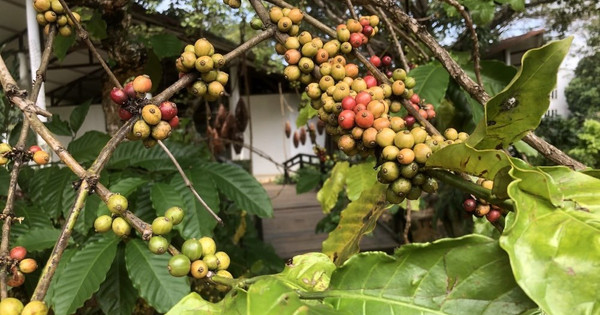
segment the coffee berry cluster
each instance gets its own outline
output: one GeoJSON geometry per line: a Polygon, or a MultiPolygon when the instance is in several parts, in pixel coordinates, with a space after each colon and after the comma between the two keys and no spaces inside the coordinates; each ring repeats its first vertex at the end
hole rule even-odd
{"type": "MultiPolygon", "coordinates": [[[[190,276],[196,279],[201,279],[215,275],[226,278],[233,279],[232,275],[226,270],[230,264],[230,258],[225,252],[215,250],[217,249],[215,241],[209,237],[203,237],[199,239],[192,238],[185,241],[182,246],[181,250],[181,254],[174,255],[169,261],[168,268],[170,274],[176,277],[190,276]]],[[[217,286],[217,289],[227,290],[226,286],[217,286]]]]}
{"type": "MultiPolygon", "coordinates": [[[[420,126],[411,114],[402,114],[403,102],[408,102],[426,119],[434,119],[436,114],[432,104],[427,104],[412,90],[416,83],[415,79],[408,76],[405,70],[400,68],[392,70],[393,62],[390,56],[371,56],[370,61],[375,67],[382,67],[393,83],[380,82],[371,74],[361,76],[359,66],[349,61],[351,51],[368,42],[369,38],[377,34],[378,16],[361,17],[358,21],[351,19],[336,28],[336,38],[325,42],[305,31],[296,36],[289,36],[284,43],[276,46],[277,53],[283,54],[288,65],[284,69],[284,77],[291,82],[299,82],[306,85],[306,93],[311,100],[311,106],[317,110],[320,122],[325,124],[325,129],[337,142],[339,149],[349,156],[359,155],[363,156],[376,155],[380,166],[377,177],[380,182],[388,185],[387,200],[392,203],[399,203],[406,199],[418,199],[424,191],[429,193],[436,192],[438,183],[421,171],[432,153],[451,143],[462,141],[468,137],[466,133],[459,134],[453,129],[448,129],[446,139],[442,136],[430,136],[424,127],[420,126]]],[[[280,10],[273,7],[270,12],[272,16],[280,10]]]]}
{"type": "MultiPolygon", "coordinates": [[[[24,159],[26,161],[33,160],[36,164],[40,165],[44,165],[50,162],[50,155],[46,152],[36,145],[31,145],[28,150],[23,153],[25,154],[24,159]]],[[[0,143],[0,165],[5,165],[13,158],[19,153],[7,143],[0,143]]]]}
{"type": "Polygon", "coordinates": [[[200,38],[192,45],[187,45],[181,55],[176,61],[176,69],[182,74],[197,71],[201,77],[188,88],[189,92],[196,96],[205,98],[208,101],[215,101],[221,96],[225,94],[225,90],[224,86],[227,84],[229,77],[228,73],[218,70],[225,65],[226,61],[223,55],[215,52],[214,46],[205,38],[200,38]]]}
{"type": "MultiPolygon", "coordinates": [[[[7,268],[9,272],[7,282],[8,285],[12,287],[18,287],[24,284],[25,279],[25,275],[34,272],[38,266],[36,261],[31,258],[26,258],[27,254],[26,248],[22,246],[16,246],[10,250],[8,257],[4,258],[4,264],[7,268]]],[[[43,301],[32,301],[25,305],[18,299],[10,297],[3,299],[0,303],[0,314],[5,315],[44,315],[48,314],[48,308],[43,301]]]]}
{"type": "MultiPolygon", "coordinates": [[[[72,35],[72,29],[75,25],[72,19],[68,16],[59,0],[33,0],[33,6],[37,13],[36,18],[37,21],[40,25],[45,26],[44,31],[48,35],[51,26],[55,24],[57,25],[59,34],[65,37],[72,35]]],[[[72,12],[77,22],[80,22],[80,16],[77,12],[72,12]]]]}
{"type": "MultiPolygon", "coordinates": [[[[477,198],[471,195],[463,201],[463,206],[464,210],[468,213],[480,218],[485,216],[488,221],[492,223],[497,222],[502,216],[502,210],[499,206],[489,203],[485,200],[481,198],[477,198]]],[[[490,190],[493,188],[494,182],[490,180],[478,179],[477,182],[479,184],[483,187],[490,190]]]]}
{"type": "Polygon", "coordinates": [[[3,299],[0,303],[0,314],[5,315],[46,315],[49,313],[49,309],[43,301],[31,301],[24,306],[22,302],[18,299],[11,297],[3,299]]]}
{"type": "Polygon", "coordinates": [[[128,139],[133,140],[141,140],[146,148],[150,148],[157,144],[157,140],[165,140],[170,134],[172,129],[177,127],[179,123],[178,111],[175,103],[169,101],[165,101],[158,105],[153,104],[149,104],[146,95],[152,88],[152,80],[146,75],[141,75],[136,77],[130,82],[126,83],[122,89],[116,87],[112,89],[110,96],[113,102],[120,105],[119,114],[120,118],[125,121],[130,119],[136,114],[140,114],[142,119],[137,120],[128,135],[128,139]]]}
{"type": "Polygon", "coordinates": [[[27,254],[27,250],[22,246],[16,246],[10,250],[9,257],[11,261],[7,264],[10,268],[10,274],[7,281],[7,284],[12,287],[19,287],[24,283],[25,279],[25,275],[33,272],[38,268],[37,263],[34,259],[30,258],[26,258],[27,254]]]}

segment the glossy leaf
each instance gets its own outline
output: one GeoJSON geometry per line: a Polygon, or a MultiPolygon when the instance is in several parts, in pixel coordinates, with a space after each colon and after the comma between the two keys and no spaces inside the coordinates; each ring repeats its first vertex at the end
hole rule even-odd
{"type": "Polygon", "coordinates": [[[330,233],[328,237],[323,243],[323,253],[327,255],[336,265],[340,265],[353,255],[359,252],[359,245],[360,241],[364,235],[371,232],[375,228],[377,220],[385,210],[386,203],[385,194],[388,185],[375,183],[370,190],[365,190],[357,200],[349,204],[340,214],[341,219],[336,229],[330,233]]]}
{"type": "Polygon", "coordinates": [[[583,211],[600,214],[600,201],[597,193],[600,191],[600,179],[590,176],[580,172],[576,172],[564,166],[556,166],[554,167],[540,167],[540,169],[547,173],[553,178],[557,185],[564,195],[563,198],[567,201],[572,201],[576,203],[576,208],[583,211]]]}
{"type": "Polygon", "coordinates": [[[206,176],[210,176],[216,185],[219,191],[236,203],[237,206],[251,214],[257,215],[262,218],[268,218],[273,216],[273,208],[267,193],[260,183],[250,174],[239,166],[222,163],[207,163],[198,167],[206,176]]]}
{"type": "Polygon", "coordinates": [[[594,200],[589,199],[600,180],[592,178],[577,178],[586,175],[578,174],[561,167],[550,170],[560,191],[564,193],[565,201],[561,207],[554,206],[548,198],[527,192],[540,184],[540,177],[514,171],[510,174],[519,179],[508,185],[508,192],[517,210],[506,217],[506,227],[500,239],[500,244],[509,254],[515,279],[527,294],[548,314],[596,314],[600,312],[600,301],[597,296],[600,291],[600,275],[596,264],[600,259],[600,217],[596,211],[592,212],[581,211],[575,202],[590,203],[597,210],[598,198],[594,200]],[[580,181],[588,185],[584,187],[571,181],[580,181]]]}
{"type": "Polygon", "coordinates": [[[29,229],[27,233],[20,235],[16,241],[16,245],[25,246],[27,250],[32,252],[45,250],[46,249],[53,248],[57,240],[61,233],[61,230],[51,227],[45,227],[43,228],[35,228],[29,229]]]}
{"type": "Polygon", "coordinates": [[[73,134],[72,130],[67,121],[62,120],[58,114],[54,114],[50,120],[50,121],[44,123],[47,128],[53,133],[57,135],[68,136],[72,136],[73,134]]]}
{"type": "Polygon", "coordinates": [[[329,213],[333,208],[337,202],[339,193],[344,189],[345,177],[350,167],[348,162],[344,161],[338,161],[335,165],[331,171],[330,176],[325,182],[322,187],[317,194],[317,198],[320,203],[324,213],[329,213]]]}
{"type": "Polygon", "coordinates": [[[318,114],[318,111],[314,109],[311,105],[306,105],[300,109],[296,120],[296,124],[297,128],[299,128],[307,124],[307,122],[318,114]]]}
{"type": "Polygon", "coordinates": [[[74,248],[67,248],[64,252],[57,267],[54,275],[50,283],[46,296],[44,300],[48,305],[54,308],[54,294],[58,280],[62,275],[66,266],[68,265],[71,259],[75,254],[78,250],[74,248]]]}
{"type": "Polygon", "coordinates": [[[159,59],[170,57],[179,56],[183,48],[184,44],[181,40],[174,35],[169,33],[164,33],[160,34],[157,34],[150,37],[149,40],[150,43],[154,52],[159,59]]]}
{"type": "Polygon", "coordinates": [[[355,314],[509,314],[519,314],[535,306],[514,281],[507,256],[498,245],[497,241],[480,235],[471,235],[456,239],[443,239],[433,243],[404,245],[392,256],[379,252],[362,253],[354,256],[333,273],[329,290],[324,293],[330,296],[324,300],[339,311],[345,311],[355,314]]]}
{"type": "Polygon", "coordinates": [[[301,194],[312,190],[318,187],[320,182],[321,182],[322,176],[321,172],[317,169],[309,167],[300,168],[297,172],[296,189],[296,194],[301,194]]]}
{"type": "Polygon", "coordinates": [[[124,250],[124,246],[119,246],[116,256],[109,270],[105,280],[101,285],[99,290],[96,295],[102,311],[106,314],[111,314],[128,315],[132,314],[135,306],[138,295],[129,278],[127,272],[125,265],[124,250]]]}
{"type": "Polygon", "coordinates": [[[71,113],[69,118],[70,122],[70,126],[74,133],[77,133],[84,121],[87,115],[92,100],[91,99],[75,107],[71,113]]]}
{"type": "Polygon", "coordinates": [[[131,239],[126,246],[125,258],[127,270],[134,287],[138,290],[140,296],[159,312],[165,313],[186,295],[191,291],[186,277],[174,277],[169,274],[167,267],[170,256],[165,254],[161,255],[152,254],[148,249],[146,243],[138,239],[131,239]]]}
{"type": "Polygon", "coordinates": [[[74,31],[70,36],[66,37],[62,36],[56,36],[55,40],[54,41],[53,50],[54,54],[57,58],[60,61],[64,60],[67,54],[69,49],[74,45],[76,41],[75,36],[76,36],[74,31]]]}
{"type": "Polygon", "coordinates": [[[466,142],[479,149],[500,148],[505,148],[512,143],[519,140],[529,132],[537,127],[548,108],[550,101],[549,96],[551,91],[555,88],[558,69],[568,51],[573,38],[569,37],[563,40],[552,42],[540,48],[529,50],[524,54],[521,67],[511,83],[501,92],[488,101],[485,108],[485,119],[479,123],[475,131],[466,142]]]}
{"type": "Polygon", "coordinates": [[[150,197],[153,206],[156,211],[157,216],[162,216],[168,208],[176,206],[178,207],[185,208],[184,202],[179,194],[172,185],[165,183],[156,183],[151,187],[150,197]]]}
{"type": "Polygon", "coordinates": [[[98,289],[104,280],[114,258],[120,239],[113,234],[106,234],[88,243],[80,250],[76,252],[64,269],[56,285],[54,297],[54,311],[57,315],[64,314],[72,314],[88,300],[98,289]]]}
{"type": "Polygon", "coordinates": [[[109,140],[110,136],[105,133],[97,131],[89,131],[68,144],[68,149],[72,156],[81,163],[90,163],[95,160],[99,153],[109,140]]]}
{"type": "Polygon", "coordinates": [[[417,83],[413,89],[413,91],[419,95],[421,99],[428,103],[433,104],[436,109],[439,107],[440,103],[444,97],[449,81],[449,76],[447,71],[442,66],[437,63],[433,64],[430,64],[419,66],[414,69],[410,72],[410,76],[414,78],[417,83]]]}
{"type": "MultiPolygon", "coordinates": [[[[184,205],[185,216],[183,222],[175,227],[181,233],[184,238],[198,238],[202,236],[208,236],[212,235],[212,231],[217,224],[216,220],[212,217],[195,197],[185,184],[182,177],[178,174],[173,177],[170,185],[176,190],[184,205]]],[[[207,177],[206,173],[198,168],[195,168],[185,174],[189,177],[198,193],[213,211],[219,211],[220,203],[218,191],[216,186],[211,177],[207,177]]]]}
{"type": "MultiPolygon", "coordinates": [[[[175,167],[164,151],[158,145],[150,149],[146,149],[140,141],[134,141],[120,144],[113,154],[107,166],[111,168],[124,169],[135,167],[143,168],[152,171],[176,171],[175,167]]],[[[197,146],[191,146],[165,140],[165,144],[181,165],[184,168],[198,163],[198,158],[201,154],[201,149],[197,146]]]]}
{"type": "Polygon", "coordinates": [[[288,284],[292,284],[305,291],[325,291],[329,286],[331,275],[336,268],[335,264],[330,260],[328,256],[322,253],[306,253],[308,254],[298,255],[292,258],[286,265],[284,270],[276,276],[287,281],[288,284]]]}
{"type": "Polygon", "coordinates": [[[346,175],[346,192],[349,200],[354,201],[358,199],[362,193],[364,191],[372,187],[377,181],[376,174],[378,173],[374,170],[375,162],[373,161],[366,161],[366,162],[353,165],[350,169],[346,175]]]}
{"type": "Polygon", "coordinates": [[[95,10],[89,20],[85,24],[86,29],[89,33],[91,37],[97,40],[101,40],[107,38],[107,22],[103,19],[102,14],[99,10],[95,10]]]}

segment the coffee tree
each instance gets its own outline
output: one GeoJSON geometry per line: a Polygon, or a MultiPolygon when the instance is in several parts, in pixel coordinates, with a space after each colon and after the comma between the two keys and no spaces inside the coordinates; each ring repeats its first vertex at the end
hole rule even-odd
{"type": "MultiPolygon", "coordinates": [[[[473,25],[486,18],[482,14],[499,6],[519,11],[525,7],[524,1],[480,2],[445,0],[442,10],[463,17],[473,44],[473,67],[462,67],[399,3],[387,0],[344,2],[350,15],[339,20],[335,28],[282,0],[249,1],[257,16],[250,23],[259,33],[224,56],[215,52],[213,45],[203,37],[185,47],[174,65],[181,76],[173,85],[147,99],[153,80],[141,74],[124,84],[117,79],[95,49],[80,21],[64,0],[34,0],[38,20],[47,33],[41,65],[30,93],[19,87],[0,56],[0,81],[8,101],[23,112],[24,119],[15,144],[1,144],[2,163],[10,168],[0,250],[0,314],[67,314],[99,308],[106,314],[128,314],[153,308],[162,313],[271,314],[275,313],[358,314],[420,313],[445,314],[598,313],[599,277],[595,267],[600,255],[598,174],[533,134],[547,108],[559,66],[570,47],[570,37],[525,53],[520,71],[505,76],[501,65],[479,61],[478,38],[473,25]],[[240,261],[257,255],[254,247],[238,256],[233,247],[252,225],[245,214],[269,217],[273,212],[263,188],[247,173],[235,166],[202,160],[202,150],[166,139],[175,134],[180,122],[176,104],[168,99],[183,88],[210,103],[224,96],[229,74],[220,69],[228,63],[269,38],[276,41],[275,51],[285,57],[284,77],[294,86],[305,90],[309,103],[301,109],[302,124],[315,116],[348,159],[338,160],[317,196],[325,212],[331,211],[343,191],[351,201],[342,211],[340,222],[323,244],[323,253],[308,253],[289,260],[281,272],[255,257],[252,267],[243,268],[240,261]],[[57,34],[68,37],[73,30],[98,58],[114,87],[109,97],[119,109],[122,126],[112,137],[90,132],[65,148],[37,115],[52,116],[35,105],[57,34]],[[374,229],[377,219],[393,205],[437,192],[439,182],[457,187],[470,195],[463,203],[465,211],[486,219],[502,234],[498,239],[476,234],[424,244],[403,245],[392,256],[381,252],[359,252],[359,240],[374,229]],[[438,132],[445,95],[471,106],[474,131],[469,134],[451,127],[438,132]],[[539,167],[511,155],[508,149],[523,141],[559,166],[539,167]],[[28,163],[46,164],[50,156],[37,146],[25,147],[30,129],[41,137],[66,167],[54,166],[33,170],[28,163]],[[372,49],[383,38],[393,52],[377,53],[372,49]],[[229,233],[232,244],[214,242],[212,234],[229,233]],[[16,296],[15,287],[31,285],[32,296],[16,296]],[[438,61],[415,67],[415,62],[425,62],[423,54],[430,54],[438,61]],[[32,202],[16,199],[18,185],[32,202]],[[225,231],[230,219],[237,222],[235,230],[225,231]],[[31,258],[28,252],[42,252],[31,258]]],[[[72,115],[68,128],[76,133],[85,111],[72,115]]],[[[224,2],[234,11],[243,4],[233,0],[224,2]]]]}

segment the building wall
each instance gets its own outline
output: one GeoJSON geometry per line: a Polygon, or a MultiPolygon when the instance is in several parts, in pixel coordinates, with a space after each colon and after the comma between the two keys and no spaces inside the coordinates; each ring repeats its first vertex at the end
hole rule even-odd
{"type": "MultiPolygon", "coordinates": [[[[298,148],[294,148],[291,138],[285,138],[284,128],[285,122],[289,121],[293,131],[298,129],[295,124],[298,113],[299,96],[295,94],[284,94],[283,113],[279,94],[270,94],[266,95],[255,95],[250,97],[250,109],[253,134],[253,146],[280,164],[299,153],[314,154],[308,135],[305,145],[300,144],[298,148]]],[[[271,180],[278,175],[283,174],[283,170],[268,160],[255,153],[252,156],[252,163],[253,175],[262,180],[271,180]]],[[[105,131],[105,120],[101,105],[97,104],[91,106],[84,122],[77,134],[78,137],[91,130],[105,131]]],[[[50,107],[49,111],[55,115],[59,115],[62,120],[68,120],[71,113],[75,106],[62,106],[60,107],[50,107]]],[[[250,158],[249,149],[244,149],[240,155],[236,155],[233,159],[246,160],[250,158]]],[[[56,136],[66,148],[72,138],[65,136],[56,136]]],[[[325,135],[317,135],[317,143],[324,145],[325,135]]],[[[250,132],[248,128],[245,132],[245,143],[250,144],[250,132]]],[[[316,123],[315,117],[312,121],[316,123]]]]}
{"type": "MultiPolygon", "coordinates": [[[[286,138],[284,131],[285,122],[289,121],[292,128],[292,133],[299,128],[295,124],[298,113],[297,109],[300,99],[298,95],[294,94],[284,94],[284,101],[283,110],[279,94],[255,95],[250,97],[253,145],[257,149],[268,155],[274,160],[280,164],[299,153],[314,154],[313,149],[313,144],[311,143],[307,132],[307,139],[304,145],[300,144],[298,148],[294,148],[292,138],[286,138]]],[[[272,179],[278,175],[283,174],[283,170],[279,168],[271,162],[255,153],[252,156],[252,164],[253,174],[260,180],[267,180],[272,179]]],[[[321,135],[317,135],[317,143],[323,146],[325,139],[325,134],[321,135]]],[[[247,159],[249,155],[248,151],[241,153],[241,159],[247,159]]],[[[249,143],[249,130],[246,130],[246,143],[249,143]]],[[[311,121],[316,123],[315,117],[311,121]]]]}

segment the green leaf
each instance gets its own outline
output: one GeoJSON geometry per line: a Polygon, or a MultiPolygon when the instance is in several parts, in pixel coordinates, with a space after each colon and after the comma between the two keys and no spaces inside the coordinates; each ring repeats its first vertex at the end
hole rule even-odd
{"type": "Polygon", "coordinates": [[[68,136],[72,136],[73,134],[68,122],[66,121],[61,120],[60,115],[58,114],[54,114],[51,118],[49,122],[44,123],[47,128],[53,133],[57,135],[68,136]]]}
{"type": "Polygon", "coordinates": [[[563,194],[563,199],[566,201],[572,201],[576,203],[576,209],[588,212],[600,214],[600,202],[598,198],[598,191],[600,191],[600,180],[596,178],[580,172],[576,172],[564,166],[556,166],[552,167],[540,167],[540,169],[547,173],[552,177],[563,194]]]}
{"type": "Polygon", "coordinates": [[[150,37],[149,40],[150,43],[154,52],[159,59],[162,59],[168,57],[172,57],[179,56],[185,44],[174,35],[166,33],[161,34],[157,34],[150,37]]]}
{"type": "Polygon", "coordinates": [[[150,252],[144,242],[138,239],[131,239],[126,246],[125,258],[127,270],[134,287],[138,290],[140,296],[159,312],[165,313],[186,295],[191,291],[186,277],[174,277],[169,274],[167,267],[170,255],[155,255],[150,252]]]}
{"type": "Polygon", "coordinates": [[[524,54],[521,68],[511,83],[501,92],[488,101],[485,108],[485,119],[479,123],[475,131],[466,142],[479,149],[498,148],[505,148],[509,145],[519,140],[529,132],[538,126],[550,103],[549,95],[556,85],[556,77],[561,63],[568,51],[573,37],[562,40],[552,42],[540,48],[530,50],[524,54]]]}
{"type": "Polygon", "coordinates": [[[58,265],[55,271],[55,273],[50,283],[46,296],[44,300],[48,306],[54,307],[54,294],[58,281],[63,274],[65,268],[69,263],[71,259],[78,251],[77,249],[73,248],[67,248],[63,253],[60,260],[58,265]]]}
{"type": "Polygon", "coordinates": [[[152,50],[148,49],[146,62],[144,65],[144,73],[148,75],[153,83],[152,90],[149,92],[154,93],[158,90],[158,87],[161,82],[163,75],[163,68],[160,60],[152,50]]]}
{"type": "Polygon", "coordinates": [[[137,298],[137,292],[130,280],[125,265],[124,250],[124,246],[119,246],[118,249],[117,254],[107,275],[105,280],[101,285],[99,290],[96,295],[101,309],[106,314],[112,314],[129,315],[133,313],[137,298]]]}
{"type": "Polygon", "coordinates": [[[309,120],[317,115],[318,111],[313,108],[312,106],[308,105],[306,105],[299,110],[298,116],[296,120],[296,125],[299,129],[302,126],[306,125],[306,124],[309,120]]]}
{"type": "Polygon", "coordinates": [[[85,27],[88,32],[93,39],[100,40],[107,38],[107,25],[106,21],[102,17],[102,13],[98,10],[94,10],[93,14],[89,20],[85,23],[85,27]]]}
{"type": "Polygon", "coordinates": [[[267,193],[260,183],[251,175],[239,166],[235,165],[220,163],[208,163],[200,166],[200,169],[206,174],[210,176],[216,185],[220,192],[236,203],[237,206],[251,214],[257,215],[262,218],[270,218],[273,214],[273,208],[267,193]]]}
{"type": "Polygon", "coordinates": [[[311,292],[312,291],[325,291],[329,286],[331,276],[336,267],[334,263],[325,254],[319,253],[309,253],[295,256],[291,261],[287,263],[283,271],[276,276],[287,281],[289,285],[290,283],[305,291],[311,292]]]}
{"type": "MultiPolygon", "coordinates": [[[[183,222],[175,227],[181,234],[185,238],[196,238],[200,236],[210,236],[217,223],[215,219],[210,215],[204,207],[195,197],[187,186],[180,175],[175,175],[171,182],[170,186],[175,189],[181,201],[178,204],[182,202],[185,215],[183,222]]],[[[199,168],[195,168],[185,173],[193,184],[198,193],[212,210],[218,213],[220,205],[219,194],[216,186],[211,177],[207,177],[205,172],[199,168]]],[[[158,208],[157,211],[162,211],[158,208]]]]}
{"type": "Polygon", "coordinates": [[[517,285],[512,277],[507,255],[501,249],[495,240],[478,235],[471,235],[456,239],[443,239],[433,243],[404,245],[392,256],[379,252],[362,253],[354,256],[333,273],[329,290],[325,292],[329,297],[324,300],[339,311],[346,311],[357,314],[519,314],[535,306],[517,285]]]}
{"type": "Polygon", "coordinates": [[[297,172],[296,189],[296,194],[300,194],[305,193],[314,189],[318,187],[322,179],[322,175],[320,171],[314,168],[309,167],[300,168],[297,172]]]}
{"type": "MultiPolygon", "coordinates": [[[[19,121],[12,129],[10,133],[9,139],[9,143],[15,144],[17,143],[21,133],[22,125],[22,121],[19,121]]],[[[34,144],[37,144],[37,140],[34,132],[29,132],[26,139],[26,143],[25,147],[28,147],[34,144]]]]}
{"type": "Polygon", "coordinates": [[[410,72],[410,76],[414,78],[417,83],[414,88],[413,91],[419,95],[421,99],[428,103],[431,103],[437,109],[445,95],[449,80],[449,74],[442,66],[437,63],[433,64],[430,64],[419,66],[414,69],[410,72]]]}
{"type": "Polygon", "coordinates": [[[35,180],[30,184],[31,198],[36,204],[45,206],[43,208],[51,218],[58,218],[61,213],[67,213],[72,206],[75,198],[75,192],[71,183],[78,178],[67,168],[60,168],[57,166],[52,166],[36,171],[34,176],[35,180]]]}
{"type": "Polygon", "coordinates": [[[375,163],[374,161],[375,160],[352,165],[346,175],[346,192],[349,200],[354,201],[358,199],[361,196],[362,192],[370,188],[377,182],[376,173],[374,169],[375,163]]]}
{"type": "Polygon", "coordinates": [[[495,0],[499,3],[503,4],[508,3],[514,11],[523,11],[525,8],[525,1],[523,0],[495,0]]]}
{"type": "Polygon", "coordinates": [[[66,56],[69,50],[76,42],[75,36],[75,32],[72,32],[74,33],[67,37],[61,36],[56,36],[54,42],[54,50],[53,48],[54,54],[58,60],[62,62],[66,56]]]}
{"type": "Polygon", "coordinates": [[[151,187],[150,197],[153,206],[158,216],[164,215],[165,211],[171,207],[178,207],[185,208],[184,202],[181,197],[177,191],[173,186],[166,183],[156,183],[151,187]]]}
{"type": "Polygon", "coordinates": [[[76,134],[78,130],[79,130],[85,119],[89,110],[90,105],[92,101],[91,99],[82,104],[75,107],[71,113],[69,120],[70,120],[70,126],[74,133],[76,134]]]}
{"type": "Polygon", "coordinates": [[[10,175],[9,171],[5,168],[0,168],[0,195],[2,196],[6,196],[8,192],[9,185],[10,179],[10,175]]]}
{"type": "Polygon", "coordinates": [[[73,141],[69,142],[68,149],[75,159],[81,163],[90,163],[94,161],[102,149],[110,139],[110,136],[105,133],[97,131],[89,131],[84,134],[73,141]]]}
{"type": "Polygon", "coordinates": [[[176,305],[173,306],[166,315],[207,314],[211,314],[215,315],[223,313],[221,303],[212,303],[205,300],[196,292],[192,292],[179,301],[176,305]]]}
{"type": "Polygon", "coordinates": [[[363,192],[359,199],[350,203],[340,214],[341,218],[337,228],[329,234],[328,238],[323,243],[323,251],[336,265],[340,265],[350,257],[359,252],[359,245],[360,241],[365,234],[372,232],[376,225],[377,220],[385,210],[386,202],[385,193],[387,185],[375,183],[372,188],[363,192]]]}
{"type": "Polygon", "coordinates": [[[88,300],[98,289],[104,280],[114,258],[120,239],[113,234],[106,234],[88,243],[74,255],[66,266],[57,283],[54,296],[54,310],[57,315],[64,314],[72,314],[88,300]]]}
{"type": "Polygon", "coordinates": [[[331,171],[331,175],[325,182],[322,187],[317,194],[317,198],[321,205],[324,213],[329,213],[333,208],[337,202],[339,193],[343,190],[345,182],[345,176],[350,168],[348,162],[343,161],[341,162],[337,162],[331,171]]]}
{"type": "MultiPolygon", "coordinates": [[[[114,169],[130,169],[136,167],[142,168],[151,171],[176,171],[175,167],[164,151],[158,145],[150,149],[146,149],[140,141],[133,141],[120,144],[113,154],[107,166],[114,169]]],[[[198,164],[198,157],[202,155],[201,150],[198,146],[191,146],[165,140],[165,144],[184,169],[189,166],[198,164]]]]}
{"type": "Polygon", "coordinates": [[[597,271],[597,263],[600,259],[600,218],[598,212],[597,188],[600,180],[567,170],[562,168],[548,169],[560,191],[565,194],[562,207],[553,206],[549,198],[530,193],[531,187],[540,185],[539,177],[512,170],[511,175],[518,179],[508,186],[508,192],[517,210],[506,217],[506,227],[500,239],[500,245],[508,252],[515,279],[523,289],[547,314],[595,314],[600,312],[600,303],[597,296],[600,291],[600,275],[597,271]],[[591,212],[581,211],[577,205],[578,202],[591,204],[597,211],[591,212]],[[590,198],[593,193],[596,197],[590,198]]]}
{"type": "Polygon", "coordinates": [[[44,227],[42,228],[34,228],[30,229],[27,233],[22,235],[17,238],[16,244],[27,248],[27,250],[32,252],[45,250],[46,249],[53,248],[57,240],[61,233],[61,230],[51,227],[44,227]]]}

